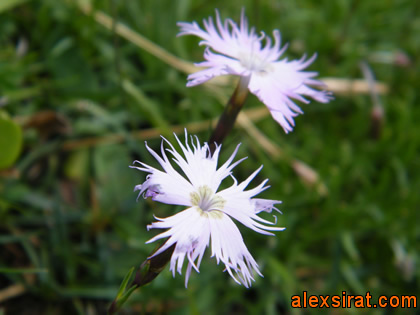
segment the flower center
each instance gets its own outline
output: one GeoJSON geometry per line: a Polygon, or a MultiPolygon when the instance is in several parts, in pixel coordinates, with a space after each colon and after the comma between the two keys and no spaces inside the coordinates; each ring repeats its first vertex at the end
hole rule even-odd
{"type": "Polygon", "coordinates": [[[207,215],[205,216],[211,215],[214,217],[220,217],[223,213],[219,211],[222,210],[224,206],[226,201],[222,197],[215,195],[211,189],[206,185],[199,187],[197,191],[190,193],[191,201],[192,205],[196,207],[200,211],[202,215],[207,215]]]}
{"type": "Polygon", "coordinates": [[[255,72],[259,74],[265,74],[271,71],[273,69],[269,61],[268,63],[265,59],[261,58],[258,53],[242,53],[240,54],[239,55],[239,60],[242,66],[252,72],[255,72]]]}

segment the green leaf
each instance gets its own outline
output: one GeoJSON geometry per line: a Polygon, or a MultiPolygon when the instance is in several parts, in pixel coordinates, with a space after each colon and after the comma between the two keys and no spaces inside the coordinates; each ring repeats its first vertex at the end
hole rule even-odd
{"type": "Polygon", "coordinates": [[[130,296],[138,287],[137,285],[131,286],[127,291],[126,288],[130,280],[135,269],[133,266],[128,272],[124,278],[122,282],[116,297],[110,306],[109,311],[108,309],[108,314],[113,314],[117,312],[120,309],[130,296]]]}
{"type": "Polygon", "coordinates": [[[117,299],[119,299],[124,293],[128,283],[135,269],[133,266],[126,275],[122,282],[117,295],[117,299]]]}
{"type": "Polygon", "coordinates": [[[18,157],[21,150],[22,144],[22,131],[19,125],[14,122],[5,112],[0,112],[0,169],[11,167],[18,157]]]}
{"type": "Polygon", "coordinates": [[[125,293],[122,297],[117,300],[117,309],[120,309],[131,295],[138,287],[136,286],[134,286],[129,289],[125,293]]]}

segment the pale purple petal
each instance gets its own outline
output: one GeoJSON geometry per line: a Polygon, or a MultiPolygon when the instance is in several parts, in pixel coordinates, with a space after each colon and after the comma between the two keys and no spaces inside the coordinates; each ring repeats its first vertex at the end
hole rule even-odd
{"type": "Polygon", "coordinates": [[[287,48],[287,44],[282,47],[280,33],[277,29],[273,31],[274,41],[263,33],[259,37],[255,32],[254,28],[248,29],[248,22],[242,10],[240,27],[230,19],[221,22],[219,13],[216,9],[216,25],[211,17],[203,21],[204,30],[196,22],[190,23],[177,23],[181,30],[179,35],[193,35],[202,39],[200,45],[206,45],[204,56],[205,61],[195,65],[206,68],[188,76],[187,87],[194,86],[205,82],[214,77],[228,74],[247,77],[251,77],[249,84],[249,90],[259,98],[269,109],[274,119],[282,126],[286,133],[293,130],[294,119],[298,114],[302,114],[302,110],[295,104],[295,100],[305,103],[309,103],[305,96],[322,103],[328,103],[332,98],[331,93],[314,89],[313,87],[323,87],[321,82],[313,79],[318,73],[303,71],[316,59],[316,54],[307,60],[305,55],[299,60],[279,59],[287,48]]]}
{"type": "Polygon", "coordinates": [[[167,239],[164,245],[159,248],[150,258],[156,256],[175,244],[175,248],[171,258],[170,269],[174,276],[176,272],[181,274],[184,261],[187,261],[185,283],[186,287],[193,268],[198,272],[205,250],[211,241],[211,256],[225,265],[225,269],[236,282],[248,287],[254,279],[254,273],[261,275],[256,262],[246,247],[241,235],[232,218],[251,229],[261,234],[272,235],[274,231],[281,231],[285,228],[272,226],[276,224],[257,216],[262,211],[271,212],[280,201],[264,199],[252,198],[269,187],[266,179],[254,188],[245,190],[261,169],[254,171],[245,181],[238,183],[231,171],[246,158],[234,161],[240,146],[238,145],[227,161],[219,167],[217,166],[221,145],[217,145],[211,156],[207,143],[201,144],[197,137],[188,137],[186,130],[184,143],[175,135],[181,153],[167,140],[163,138],[160,155],[148,147],[147,149],[160,165],[163,171],[157,169],[142,162],[136,161],[140,166],[132,167],[148,174],[145,181],[135,187],[145,198],[150,197],[156,201],[171,204],[188,206],[188,208],[167,218],[155,218],[157,221],[148,226],[148,230],[153,229],[165,229],[165,231],[150,239],[147,244],[162,239],[167,239]],[[233,178],[233,185],[219,192],[220,183],[227,177],[233,178]],[[182,171],[182,175],[173,167],[174,162],[182,171]],[[172,157],[171,161],[167,155],[167,151],[172,157]],[[167,145],[166,150],[163,144],[167,145]]]}

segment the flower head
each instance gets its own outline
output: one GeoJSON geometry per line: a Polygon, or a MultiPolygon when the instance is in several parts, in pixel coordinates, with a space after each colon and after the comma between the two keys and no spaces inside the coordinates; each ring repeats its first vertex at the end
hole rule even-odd
{"type": "Polygon", "coordinates": [[[203,39],[199,44],[207,46],[204,55],[204,61],[195,65],[206,68],[188,76],[187,86],[193,86],[203,83],[216,76],[232,74],[245,78],[250,92],[254,94],[267,106],[275,120],[282,126],[286,133],[293,130],[294,122],[293,118],[302,112],[292,99],[298,100],[305,103],[310,103],[304,96],[311,97],[319,102],[326,103],[332,98],[329,92],[315,90],[309,86],[323,86],[322,82],[312,78],[318,74],[314,72],[301,71],[309,66],[316,58],[315,54],[307,60],[305,55],[299,60],[279,59],[286,49],[288,45],[280,46],[280,33],[277,29],[273,31],[274,42],[272,45],[272,39],[263,33],[259,37],[255,32],[254,28],[248,29],[248,23],[243,10],[240,26],[230,19],[225,20],[222,24],[219,13],[216,9],[216,26],[211,17],[203,21],[204,30],[195,22],[191,23],[179,22],[180,31],[179,35],[194,35],[203,39]]]}
{"type": "Polygon", "coordinates": [[[175,248],[171,258],[170,269],[175,277],[175,271],[181,274],[184,260],[188,260],[185,282],[186,287],[193,267],[199,273],[199,267],[206,248],[211,242],[211,256],[216,258],[217,264],[221,261],[232,278],[238,283],[249,287],[253,278],[254,271],[261,276],[258,265],[246,247],[240,232],[232,219],[261,234],[274,235],[270,231],[280,231],[284,228],[270,226],[276,224],[257,216],[262,211],[271,212],[280,201],[252,198],[270,186],[266,186],[267,179],[255,188],[244,190],[261,169],[261,167],[251,174],[246,180],[239,184],[232,174],[232,169],[244,159],[232,163],[240,145],[238,145],[228,160],[221,166],[217,167],[218,159],[221,146],[216,146],[215,151],[211,157],[208,144],[201,145],[197,137],[191,139],[192,149],[188,141],[187,131],[185,133],[185,145],[174,135],[185,157],[178,153],[170,142],[163,137],[160,156],[146,145],[147,149],[158,162],[163,170],[157,169],[142,162],[134,161],[141,166],[131,166],[149,174],[144,183],[135,187],[145,198],[150,197],[154,200],[168,204],[185,206],[186,209],[167,218],[154,218],[158,221],[148,225],[148,229],[168,229],[162,233],[150,239],[147,243],[153,242],[159,239],[168,238],[165,244],[149,258],[159,254],[175,244],[175,248]],[[227,176],[232,178],[233,184],[228,188],[219,191],[220,184],[227,176]],[[175,170],[165,151],[169,152],[184,174],[175,170]],[[168,144],[169,148],[163,148],[164,141],[168,144]]]}

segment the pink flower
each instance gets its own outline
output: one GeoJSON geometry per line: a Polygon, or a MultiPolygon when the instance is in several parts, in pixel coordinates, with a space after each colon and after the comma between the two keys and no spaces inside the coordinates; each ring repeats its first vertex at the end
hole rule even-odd
{"type": "Polygon", "coordinates": [[[306,72],[302,70],[309,66],[316,58],[316,53],[308,60],[305,55],[299,60],[288,61],[287,58],[279,59],[286,49],[288,45],[280,46],[280,33],[277,29],[273,31],[274,42],[273,46],[271,38],[262,33],[258,37],[254,28],[248,29],[248,23],[243,10],[239,27],[232,19],[227,19],[222,23],[219,13],[216,9],[216,27],[211,17],[203,21],[205,30],[201,29],[196,22],[191,23],[179,22],[180,31],[179,35],[194,35],[203,39],[199,44],[207,46],[204,55],[205,61],[196,64],[196,66],[207,68],[188,76],[187,86],[193,86],[203,83],[216,76],[227,75],[237,75],[244,78],[250,92],[254,94],[267,106],[275,120],[282,126],[286,133],[293,130],[294,122],[293,118],[302,112],[292,99],[298,100],[305,103],[310,103],[304,96],[310,97],[321,103],[327,103],[332,98],[331,93],[314,89],[309,86],[323,86],[323,82],[313,79],[317,74],[316,72],[306,72]],[[262,43],[265,38],[265,45],[262,43]]]}

